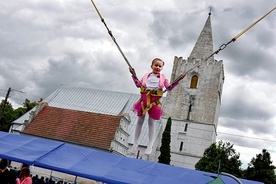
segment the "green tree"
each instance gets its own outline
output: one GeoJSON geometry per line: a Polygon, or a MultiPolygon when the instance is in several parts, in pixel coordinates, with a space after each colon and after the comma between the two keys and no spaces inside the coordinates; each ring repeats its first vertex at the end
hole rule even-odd
{"type": "Polygon", "coordinates": [[[247,179],[264,182],[266,184],[275,184],[276,182],[276,178],[275,171],[274,171],[276,168],[272,163],[271,159],[270,154],[266,149],[263,149],[261,154],[256,155],[256,158],[253,157],[248,165],[247,169],[245,171],[244,177],[247,179]]]}
{"type": "Polygon", "coordinates": [[[209,146],[204,152],[203,157],[197,162],[195,166],[196,170],[198,170],[216,173],[218,172],[219,164],[220,166],[220,172],[223,172],[231,174],[237,176],[235,177],[240,177],[242,176],[242,172],[241,168],[242,162],[239,160],[240,154],[235,152],[237,151],[232,147],[235,145],[228,142],[224,143],[221,141],[217,142],[219,143],[214,143],[209,146]]]}
{"type": "MultiPolygon", "coordinates": [[[[32,108],[36,106],[37,102],[32,102],[28,99],[25,99],[25,102],[23,103],[23,107],[26,108],[26,112],[27,112],[32,109],[32,108]]],[[[41,99],[40,100],[41,102],[41,99]]]]}
{"type": "Polygon", "coordinates": [[[0,125],[0,130],[3,131],[8,132],[10,127],[10,122],[14,120],[14,118],[16,118],[13,112],[14,110],[11,104],[7,101],[5,105],[5,109],[2,111],[3,106],[4,108],[4,101],[3,99],[1,103],[0,107],[1,105],[1,110],[0,112],[4,112],[1,114],[0,125]]]}
{"type": "MultiPolygon", "coordinates": [[[[8,132],[10,128],[10,123],[18,118],[30,110],[35,107],[37,102],[32,102],[28,99],[25,99],[25,102],[23,103],[23,107],[20,107],[14,110],[11,103],[7,101],[5,107],[5,108],[2,114],[1,113],[0,126],[0,131],[3,131],[8,132]]],[[[4,107],[4,101],[3,99],[0,105],[0,112],[2,112],[2,108],[4,107]]],[[[39,100],[42,101],[42,99],[39,100]]]]}
{"type": "Polygon", "coordinates": [[[171,117],[169,117],[167,121],[167,123],[163,133],[162,136],[160,151],[161,152],[159,157],[157,158],[159,159],[158,162],[170,165],[171,158],[170,151],[171,134],[171,117]]]}

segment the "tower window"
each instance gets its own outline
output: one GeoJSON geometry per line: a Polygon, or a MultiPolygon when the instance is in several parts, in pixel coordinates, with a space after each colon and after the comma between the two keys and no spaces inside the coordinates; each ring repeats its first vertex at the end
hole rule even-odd
{"type": "Polygon", "coordinates": [[[191,78],[190,88],[197,88],[198,81],[198,77],[199,76],[195,75],[191,78]]]}
{"type": "Polygon", "coordinates": [[[181,142],[180,145],[180,149],[178,150],[182,151],[183,147],[183,142],[181,142]]]}

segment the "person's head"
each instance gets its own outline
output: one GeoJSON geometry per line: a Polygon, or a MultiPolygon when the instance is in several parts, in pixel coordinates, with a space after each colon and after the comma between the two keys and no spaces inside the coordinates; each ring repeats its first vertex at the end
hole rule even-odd
{"type": "Polygon", "coordinates": [[[21,170],[19,177],[21,179],[23,179],[30,176],[30,171],[29,167],[23,167],[21,170]]]}
{"type": "Polygon", "coordinates": [[[159,72],[163,69],[164,63],[165,65],[164,61],[163,61],[159,58],[154,58],[151,65],[152,71],[154,73],[161,73],[159,72]]]}
{"type": "Polygon", "coordinates": [[[0,169],[2,170],[6,168],[8,164],[8,160],[4,159],[1,159],[0,164],[0,169]]]}

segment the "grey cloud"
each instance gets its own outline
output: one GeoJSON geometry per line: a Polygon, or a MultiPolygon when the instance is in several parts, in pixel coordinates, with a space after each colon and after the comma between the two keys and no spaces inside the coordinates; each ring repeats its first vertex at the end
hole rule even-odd
{"type": "Polygon", "coordinates": [[[237,91],[233,92],[233,95],[237,95],[233,97],[222,105],[222,110],[221,114],[224,118],[226,116],[231,117],[235,117],[235,119],[244,120],[252,119],[260,121],[265,121],[269,119],[274,115],[267,111],[266,110],[266,109],[259,104],[250,100],[250,95],[246,96],[246,92],[242,92],[242,89],[241,91],[237,91]],[[243,98],[247,98],[248,99],[243,99],[243,98]]]}

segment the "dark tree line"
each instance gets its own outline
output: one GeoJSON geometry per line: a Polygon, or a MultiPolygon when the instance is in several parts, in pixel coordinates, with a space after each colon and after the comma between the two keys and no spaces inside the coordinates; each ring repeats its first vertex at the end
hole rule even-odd
{"type": "Polygon", "coordinates": [[[220,141],[217,143],[213,143],[210,147],[205,150],[203,157],[199,160],[195,166],[196,170],[198,170],[216,173],[218,172],[218,167],[221,170],[219,171],[231,174],[237,177],[246,179],[251,180],[263,182],[266,184],[276,184],[276,176],[275,172],[276,166],[272,165],[272,161],[269,152],[264,148],[261,153],[252,158],[246,169],[241,169],[242,162],[240,160],[240,154],[232,147],[235,145],[228,142],[225,143],[220,141]],[[220,167],[219,166],[220,163],[220,167]]]}
{"type": "MultiPolygon", "coordinates": [[[[0,105],[0,131],[8,132],[12,121],[16,120],[18,118],[30,110],[34,107],[35,107],[37,102],[32,102],[28,99],[25,99],[25,102],[23,103],[23,107],[20,107],[16,109],[13,108],[11,103],[7,101],[7,102],[4,107],[4,101],[3,99],[0,105]],[[5,107],[4,109],[2,108],[5,107]]],[[[42,101],[42,99],[38,100],[41,101],[42,101]]]]}

